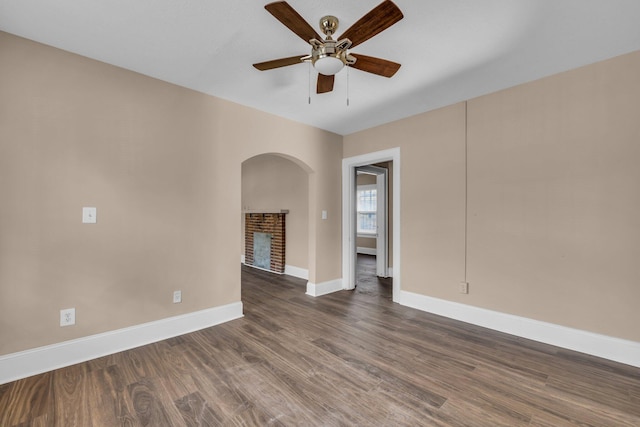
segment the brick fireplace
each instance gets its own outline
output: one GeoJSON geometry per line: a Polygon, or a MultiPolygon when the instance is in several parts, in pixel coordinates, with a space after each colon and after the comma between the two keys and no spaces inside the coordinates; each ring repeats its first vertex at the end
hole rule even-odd
{"type": "Polygon", "coordinates": [[[283,210],[275,212],[245,212],[245,264],[259,268],[265,269],[276,273],[283,274],[285,270],[285,219],[288,211],[283,210]]]}

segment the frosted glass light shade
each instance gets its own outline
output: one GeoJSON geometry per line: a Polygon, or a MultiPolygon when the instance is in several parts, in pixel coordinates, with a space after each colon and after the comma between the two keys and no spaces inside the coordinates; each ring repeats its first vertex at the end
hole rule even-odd
{"type": "Polygon", "coordinates": [[[330,56],[325,56],[317,59],[313,65],[316,70],[321,74],[326,75],[334,75],[340,71],[343,68],[344,64],[342,60],[336,57],[330,56]]]}

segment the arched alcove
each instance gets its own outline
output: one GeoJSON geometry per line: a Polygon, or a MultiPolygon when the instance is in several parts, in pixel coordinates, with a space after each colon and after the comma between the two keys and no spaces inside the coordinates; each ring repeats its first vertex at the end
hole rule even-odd
{"type": "Polygon", "coordinates": [[[241,207],[243,215],[241,237],[241,257],[245,252],[245,232],[244,213],[250,212],[287,210],[286,221],[285,264],[285,273],[305,279],[309,278],[309,175],[311,168],[303,162],[290,156],[276,153],[259,154],[246,160],[242,164],[241,207]]]}

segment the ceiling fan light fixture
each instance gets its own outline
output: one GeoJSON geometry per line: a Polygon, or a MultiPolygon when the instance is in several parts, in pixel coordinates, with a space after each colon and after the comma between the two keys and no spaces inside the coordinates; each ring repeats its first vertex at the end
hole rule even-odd
{"type": "Polygon", "coordinates": [[[353,24],[336,41],[332,37],[338,28],[339,20],[335,16],[329,15],[322,17],[319,24],[322,32],[326,37],[320,36],[302,17],[299,13],[284,0],[280,0],[265,4],[265,9],[300,38],[309,43],[311,50],[310,54],[277,59],[253,64],[255,68],[261,71],[302,63],[311,63],[318,74],[317,94],[333,91],[334,80],[333,76],[339,72],[346,66],[351,66],[359,70],[386,77],[392,77],[401,65],[379,58],[362,55],[351,55],[348,50],[366,41],[393,25],[403,18],[402,11],[390,0],[385,0],[353,24]]]}
{"type": "Polygon", "coordinates": [[[344,66],[345,64],[341,58],[335,56],[325,55],[327,56],[317,57],[313,63],[314,68],[321,74],[329,76],[337,74],[344,66]]]}
{"type": "Polygon", "coordinates": [[[352,64],[355,60],[347,53],[347,49],[351,46],[350,40],[346,39],[339,41],[334,41],[329,35],[325,41],[320,41],[315,39],[309,40],[312,47],[311,60],[314,67],[320,74],[329,76],[337,74],[344,66],[352,64]]]}

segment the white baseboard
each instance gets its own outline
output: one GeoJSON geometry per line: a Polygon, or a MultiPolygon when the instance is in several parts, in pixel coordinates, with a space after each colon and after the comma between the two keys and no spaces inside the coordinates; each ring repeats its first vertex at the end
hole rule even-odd
{"type": "MultiPolygon", "coordinates": [[[[284,274],[303,279],[308,280],[309,276],[308,269],[304,269],[299,267],[289,265],[285,265],[285,269],[284,274]]],[[[241,255],[241,263],[245,265],[245,255],[241,255]]],[[[270,271],[269,269],[264,271],[270,271]]]]}
{"type": "Polygon", "coordinates": [[[307,289],[306,294],[312,296],[316,297],[324,295],[344,289],[343,288],[343,281],[344,280],[340,279],[333,280],[316,284],[309,282],[307,284],[307,289]]]}
{"type": "Polygon", "coordinates": [[[358,247],[357,248],[357,253],[359,254],[363,254],[376,256],[377,252],[377,250],[376,248],[358,247]]]}
{"type": "Polygon", "coordinates": [[[303,279],[308,280],[309,276],[309,273],[307,269],[305,269],[298,267],[287,265],[285,265],[285,269],[284,274],[303,279]]]}
{"type": "Polygon", "coordinates": [[[400,304],[428,312],[517,336],[584,353],[633,366],[640,367],[640,343],[558,325],[494,311],[426,296],[405,291],[401,291],[400,304]]]}
{"type": "Polygon", "coordinates": [[[0,384],[6,383],[115,353],[166,339],[223,323],[243,317],[243,310],[242,301],[230,304],[116,330],[11,354],[0,356],[0,384]]]}

